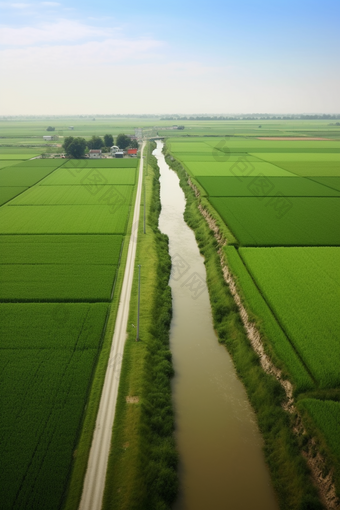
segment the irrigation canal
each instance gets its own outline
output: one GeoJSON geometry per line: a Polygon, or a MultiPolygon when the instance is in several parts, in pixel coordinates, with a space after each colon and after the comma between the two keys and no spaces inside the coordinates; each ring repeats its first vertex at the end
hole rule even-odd
{"type": "Polygon", "coordinates": [[[185,198],[177,176],[167,165],[162,152],[163,142],[157,140],[157,147],[154,152],[161,172],[161,199],[162,209],[159,222],[160,230],[169,236],[169,248],[173,266],[170,282],[173,301],[173,318],[171,326],[170,338],[175,374],[173,381],[173,397],[176,419],[176,438],[180,456],[180,493],[173,510],[205,510],[209,508],[216,510],[279,510],[262,450],[262,439],[258,430],[254,413],[250,405],[244,388],[237,376],[230,357],[225,347],[219,343],[213,328],[212,316],[207,287],[205,266],[193,233],[184,220],[185,198]]]}

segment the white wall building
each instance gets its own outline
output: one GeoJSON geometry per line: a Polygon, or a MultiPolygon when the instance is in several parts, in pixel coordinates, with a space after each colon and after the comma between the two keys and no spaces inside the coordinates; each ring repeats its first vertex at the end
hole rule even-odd
{"type": "Polygon", "coordinates": [[[94,159],[100,159],[102,154],[102,151],[99,149],[93,149],[89,151],[89,158],[94,159]]]}

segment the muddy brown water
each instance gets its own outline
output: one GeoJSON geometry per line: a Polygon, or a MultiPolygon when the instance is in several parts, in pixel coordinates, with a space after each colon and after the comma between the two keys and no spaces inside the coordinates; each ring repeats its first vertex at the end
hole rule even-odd
{"type": "Polygon", "coordinates": [[[173,381],[173,398],[176,420],[176,437],[180,458],[180,483],[181,489],[173,510],[278,510],[278,505],[262,450],[263,442],[257,427],[255,416],[248,400],[244,387],[238,378],[230,356],[224,346],[219,343],[213,328],[212,316],[207,287],[205,266],[193,233],[184,220],[185,198],[177,176],[168,166],[161,151],[164,143],[158,141],[154,152],[160,168],[161,196],[162,209],[159,221],[160,230],[169,236],[169,248],[173,266],[170,280],[173,302],[173,316],[170,334],[170,341],[175,373],[173,381]]]}

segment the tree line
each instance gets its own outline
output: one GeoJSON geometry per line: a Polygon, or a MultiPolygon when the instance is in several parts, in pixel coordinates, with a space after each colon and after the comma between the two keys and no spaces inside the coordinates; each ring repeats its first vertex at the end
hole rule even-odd
{"type": "MultiPolygon", "coordinates": [[[[93,135],[90,140],[85,140],[85,138],[68,136],[64,140],[63,147],[67,155],[77,159],[84,157],[87,150],[100,149],[104,152],[109,152],[110,147],[114,145],[114,139],[112,135],[106,134],[103,138],[93,135]]],[[[123,134],[119,134],[116,139],[116,145],[123,150],[129,147],[132,148],[138,148],[138,144],[137,140],[133,140],[127,135],[123,134]]]]}

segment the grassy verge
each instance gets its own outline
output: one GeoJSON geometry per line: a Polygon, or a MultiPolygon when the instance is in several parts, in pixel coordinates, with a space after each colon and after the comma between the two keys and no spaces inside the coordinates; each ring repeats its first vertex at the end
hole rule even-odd
{"type": "MultiPolygon", "coordinates": [[[[109,307],[109,312],[101,350],[99,354],[98,361],[94,372],[92,384],[87,404],[84,411],[84,418],[79,436],[79,440],[74,455],[74,461],[69,485],[65,499],[64,510],[77,510],[80,502],[85,474],[94,430],[108,361],[111,347],[111,343],[115,325],[119,302],[119,299],[123,281],[130,237],[133,233],[133,208],[131,207],[127,229],[127,234],[124,239],[120,259],[119,267],[115,278],[113,299],[109,307]]],[[[131,203],[134,204],[137,190],[136,185],[131,203]]]]}
{"type": "Polygon", "coordinates": [[[169,332],[171,317],[171,293],[168,283],[171,268],[167,237],[158,231],[158,218],[160,210],[159,185],[159,176],[156,159],[149,154],[148,165],[144,172],[147,212],[146,234],[143,233],[143,213],[140,219],[136,263],[141,265],[140,341],[136,342],[137,292],[137,267],[133,284],[129,315],[128,336],[125,346],[107,476],[103,509],[150,510],[155,509],[164,510],[169,508],[177,492],[177,456],[173,436],[174,424],[170,382],[173,372],[169,347],[169,332]]]}
{"type": "Polygon", "coordinates": [[[232,357],[239,376],[245,386],[249,399],[256,413],[259,428],[264,439],[264,449],[265,457],[270,469],[273,485],[278,495],[280,507],[285,510],[314,510],[322,508],[305,461],[301,454],[299,445],[292,431],[295,417],[287,414],[281,407],[284,396],[283,390],[275,378],[266,374],[261,367],[257,356],[250,345],[235,303],[224,280],[217,250],[218,246],[213,234],[198,209],[198,201],[192,189],[188,184],[186,174],[178,162],[172,160],[167,156],[166,161],[179,175],[181,187],[185,193],[187,201],[185,219],[194,232],[201,252],[205,259],[208,286],[213,315],[214,325],[220,342],[225,344],[232,357]]]}

